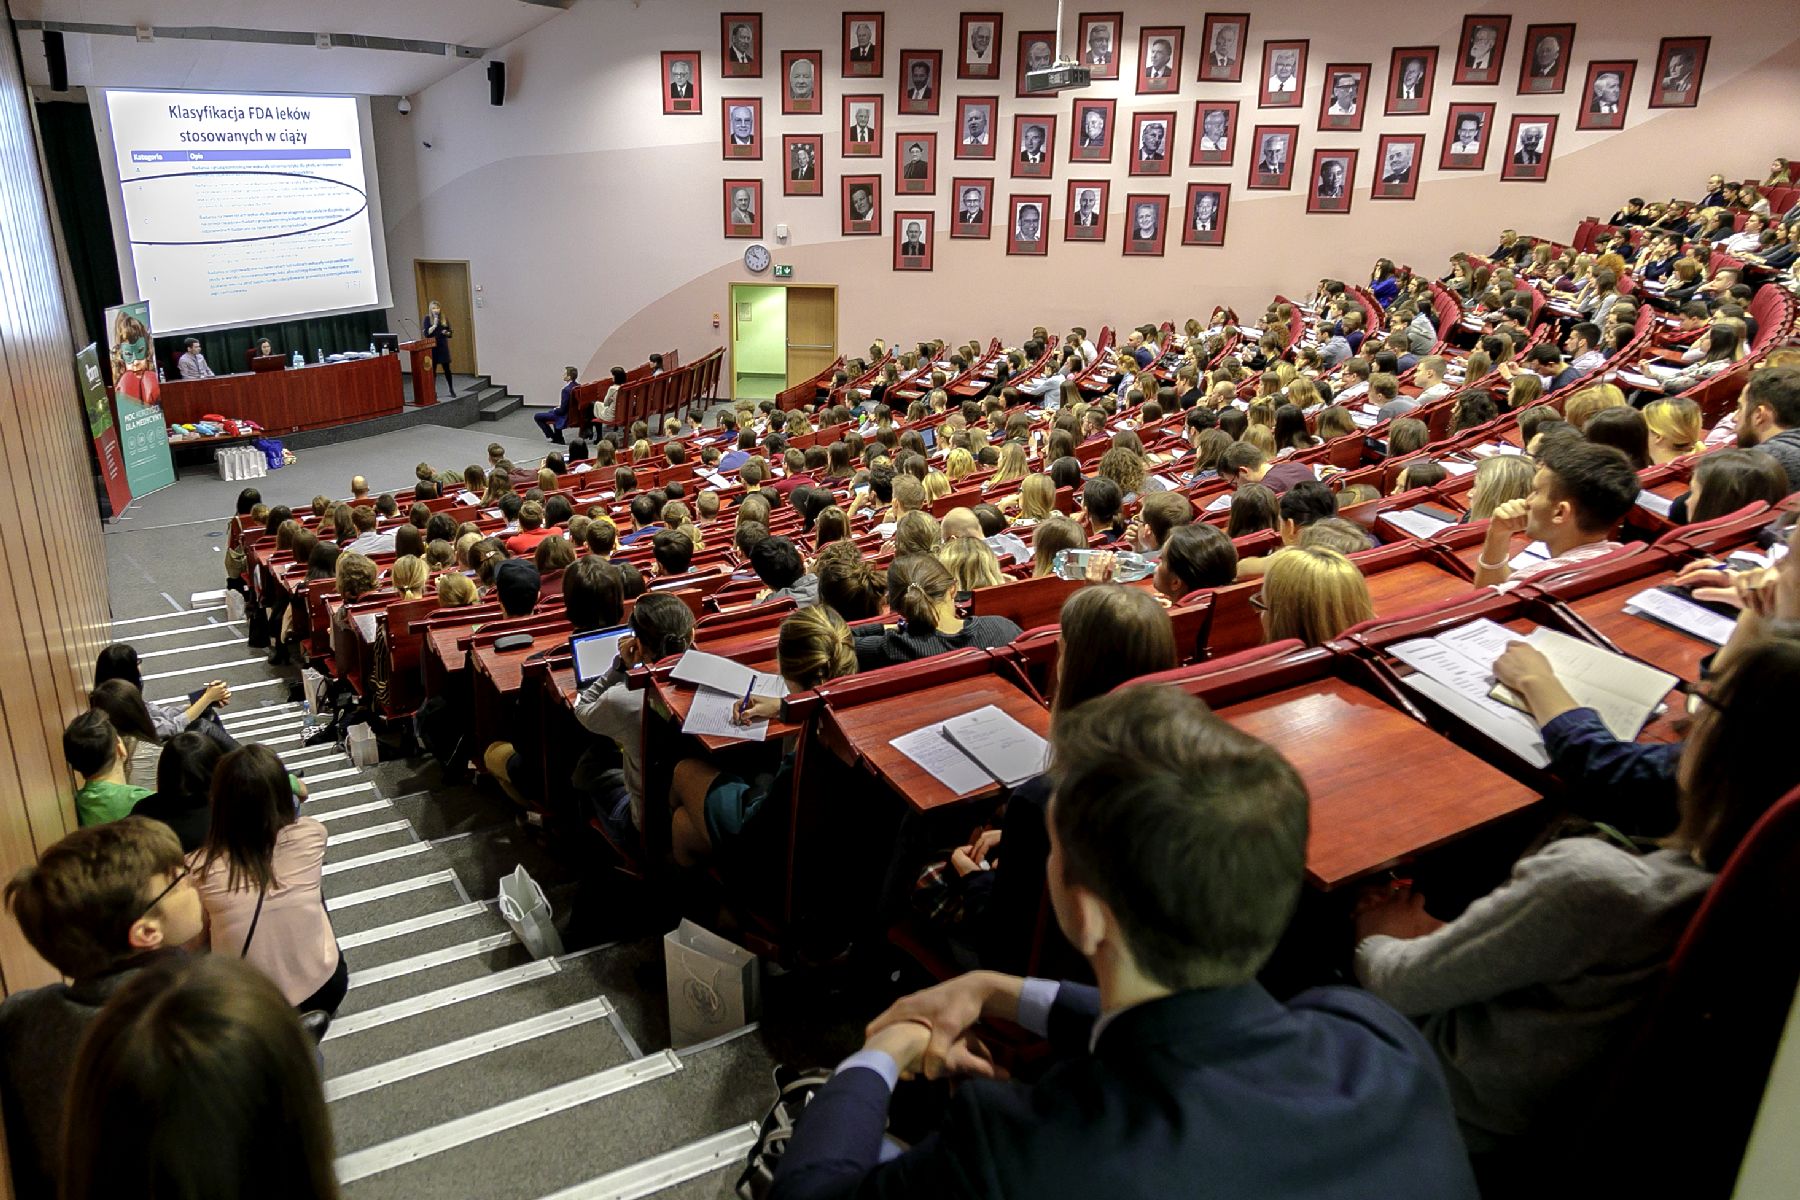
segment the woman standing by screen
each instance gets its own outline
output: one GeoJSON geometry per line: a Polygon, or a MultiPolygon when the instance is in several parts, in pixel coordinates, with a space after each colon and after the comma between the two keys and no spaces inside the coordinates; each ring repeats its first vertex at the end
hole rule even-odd
{"type": "Polygon", "coordinates": [[[434,340],[432,352],[432,369],[434,378],[440,369],[453,398],[454,388],[450,365],[451,360],[449,343],[453,333],[443,315],[438,301],[430,300],[423,324],[424,337],[434,340]]]}

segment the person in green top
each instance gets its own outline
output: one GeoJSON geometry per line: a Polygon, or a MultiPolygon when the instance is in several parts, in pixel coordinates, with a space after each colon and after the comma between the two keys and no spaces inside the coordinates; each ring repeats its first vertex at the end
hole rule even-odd
{"type": "Polygon", "coordinates": [[[150,790],[127,783],[128,760],[123,741],[109,718],[102,712],[90,709],[79,716],[64,730],[63,743],[65,757],[81,784],[75,794],[79,824],[84,827],[113,821],[128,815],[139,800],[150,794],[150,790]]]}

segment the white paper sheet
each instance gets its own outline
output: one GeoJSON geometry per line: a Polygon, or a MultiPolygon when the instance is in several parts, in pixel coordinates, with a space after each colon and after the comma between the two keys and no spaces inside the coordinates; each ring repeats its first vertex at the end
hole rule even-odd
{"type": "Polygon", "coordinates": [[[984,768],[985,772],[1007,786],[1015,786],[1042,773],[1045,768],[1049,747],[1044,739],[995,705],[987,706],[942,722],[943,736],[984,768]]]}
{"type": "Polygon", "coordinates": [[[1215,498],[1207,504],[1204,511],[1211,513],[1227,510],[1231,507],[1234,497],[1234,492],[1225,492],[1215,498]]]}
{"type": "Polygon", "coordinates": [[[1636,506],[1640,507],[1662,518],[1669,518],[1674,498],[1659,495],[1651,491],[1644,489],[1639,492],[1635,501],[1636,506]]]}
{"type": "Polygon", "coordinates": [[[942,736],[942,723],[935,723],[890,740],[891,745],[919,765],[953,793],[960,795],[979,790],[990,785],[993,781],[967,754],[942,736]]]}
{"type": "Polygon", "coordinates": [[[1723,646],[1729,639],[1735,627],[1735,621],[1684,598],[1656,588],[1651,588],[1630,597],[1625,606],[1625,612],[1653,618],[1714,645],[1723,646]]]}
{"type": "Polygon", "coordinates": [[[1415,537],[1428,538],[1454,523],[1414,509],[1386,511],[1380,515],[1389,524],[1398,529],[1415,537]]]}
{"type": "Polygon", "coordinates": [[[732,694],[701,687],[697,692],[682,727],[684,733],[758,742],[765,740],[769,724],[767,719],[755,720],[746,725],[735,724],[731,719],[734,708],[743,699],[742,693],[732,694]]]}
{"type": "Polygon", "coordinates": [[[670,672],[673,679],[718,691],[741,701],[747,687],[753,696],[780,697],[787,695],[786,685],[779,675],[758,673],[730,659],[696,650],[688,650],[670,672]]]}

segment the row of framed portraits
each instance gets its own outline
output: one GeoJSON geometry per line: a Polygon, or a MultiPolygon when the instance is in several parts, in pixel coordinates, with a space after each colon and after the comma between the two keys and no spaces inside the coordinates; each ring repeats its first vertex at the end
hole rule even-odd
{"type": "MultiPolygon", "coordinates": [[[[1128,256],[1161,256],[1172,234],[1183,246],[1223,246],[1231,194],[1230,184],[1190,182],[1181,211],[1175,215],[1176,227],[1172,229],[1169,193],[1128,193],[1124,199],[1123,253],[1128,256]]],[[[892,236],[895,270],[931,270],[939,216],[934,210],[901,208],[892,213],[892,225],[883,225],[880,180],[878,176],[845,176],[841,181],[844,236],[892,236]]],[[[1009,255],[1046,256],[1053,229],[1052,196],[1048,193],[1008,194],[998,222],[1009,255]]],[[[1062,240],[1071,243],[1106,243],[1109,239],[1110,180],[1069,180],[1062,222],[1062,240]]],[[[995,181],[992,177],[954,180],[954,202],[948,225],[950,238],[992,240],[996,223],[995,181]]],[[[726,237],[761,238],[761,180],[725,180],[726,237]]]]}
{"type": "MultiPolygon", "coordinates": [[[[1527,25],[1522,39],[1517,74],[1518,95],[1549,95],[1565,93],[1578,29],[1573,22],[1527,25]]],[[[1449,82],[1465,86],[1499,86],[1511,33],[1512,17],[1493,13],[1465,16],[1449,82]]],[[[1651,108],[1692,107],[1698,103],[1711,38],[1707,36],[1661,38],[1649,100],[1651,108]]],[[[1259,108],[1304,108],[1310,39],[1265,39],[1257,75],[1259,108]]],[[[1250,20],[1247,14],[1207,14],[1202,27],[1195,80],[1202,83],[1242,83],[1250,20]]],[[[1184,27],[1146,26],[1138,30],[1135,76],[1138,95],[1176,94],[1184,77],[1184,27]]],[[[1439,61],[1439,46],[1417,46],[1392,50],[1384,110],[1389,116],[1429,112],[1439,61]]],[[[886,56],[884,12],[845,12],[843,18],[839,77],[851,81],[884,78],[886,56]]],[[[956,64],[957,79],[1001,79],[1002,14],[961,13],[956,64]]],[[[1081,13],[1076,25],[1078,57],[1097,80],[1118,80],[1126,31],[1122,12],[1081,13]]],[[[901,49],[897,66],[901,111],[936,115],[945,80],[944,51],[937,49],[901,49]]],[[[721,76],[727,80],[764,77],[762,13],[730,12],[721,15],[721,76]]],[[[824,70],[823,50],[785,50],[779,54],[784,113],[818,113],[824,70]]],[[[662,53],[664,113],[701,113],[700,51],[666,51],[662,53]]],[[[1372,99],[1367,93],[1371,64],[1327,64],[1321,110],[1359,118],[1372,99]]],[[[1015,95],[1026,96],[1026,73],[1051,67],[1055,56],[1055,32],[1036,30],[1016,34],[1015,95]]],[[[1596,63],[1589,63],[1582,107],[1595,98],[1596,63]]]]}
{"type": "MultiPolygon", "coordinates": [[[[1495,138],[1496,106],[1488,102],[1450,105],[1437,169],[1485,171],[1495,141],[1502,142],[1501,180],[1541,182],[1547,178],[1559,118],[1553,114],[1513,114],[1504,139],[1495,138]]],[[[1301,128],[1293,125],[1257,125],[1251,133],[1247,187],[1252,190],[1291,191],[1301,128]]],[[[901,197],[937,195],[939,135],[935,132],[898,132],[893,135],[892,191],[901,197]]],[[[1425,161],[1425,134],[1383,134],[1374,155],[1382,170],[1374,185],[1380,198],[1413,199],[1425,161]]],[[[1171,176],[1175,112],[1134,113],[1128,174],[1137,177],[1171,176]]],[[[785,196],[824,196],[824,134],[789,134],[782,137],[782,191],[785,196]]],[[[1010,156],[1012,178],[1052,178],[1056,116],[1015,116],[1014,151],[1010,156]]],[[[1227,116],[1202,101],[1189,154],[1189,167],[1231,167],[1234,163],[1237,134],[1235,104],[1227,116]]],[[[1068,167],[1109,165],[1112,152],[1088,145],[1079,125],[1069,141],[1068,167]]],[[[852,154],[851,147],[866,147],[845,134],[844,158],[879,157],[878,151],[852,154]]],[[[965,155],[959,145],[956,159],[994,159],[994,154],[965,155]]],[[[881,180],[879,173],[853,178],[881,180]]]]}

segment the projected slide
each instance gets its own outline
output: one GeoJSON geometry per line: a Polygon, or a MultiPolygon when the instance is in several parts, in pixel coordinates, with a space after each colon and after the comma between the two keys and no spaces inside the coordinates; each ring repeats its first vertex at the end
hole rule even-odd
{"type": "Polygon", "coordinates": [[[380,304],[358,104],[354,98],[111,90],[105,93],[127,232],[139,290],[156,314],[159,333],[173,333],[380,304]]]}

